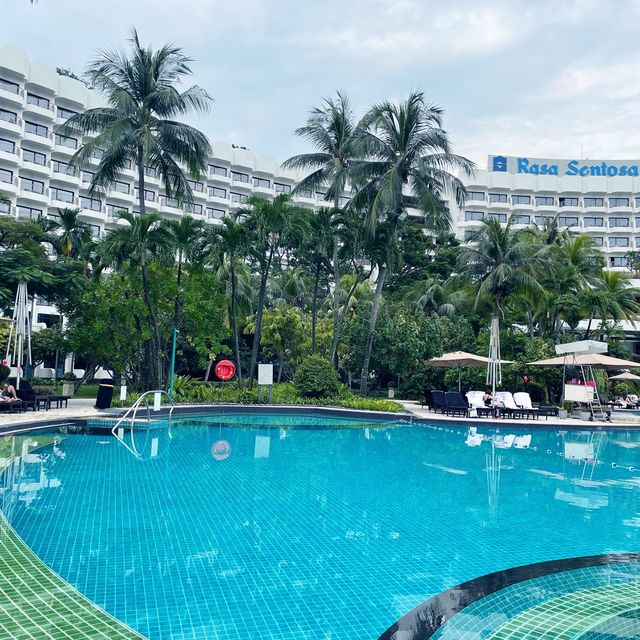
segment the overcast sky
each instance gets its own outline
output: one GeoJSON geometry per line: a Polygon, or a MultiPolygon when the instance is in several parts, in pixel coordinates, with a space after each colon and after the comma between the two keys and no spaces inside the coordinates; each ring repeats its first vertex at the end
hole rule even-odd
{"type": "Polygon", "coordinates": [[[292,132],[304,123],[308,110],[339,88],[348,94],[359,115],[375,100],[403,98],[411,89],[422,88],[429,100],[445,109],[445,124],[456,150],[485,167],[488,153],[571,158],[603,158],[640,158],[640,0],[507,0],[503,1],[381,0],[325,0],[318,2],[283,0],[73,0],[0,0],[0,41],[26,50],[33,58],[80,73],[98,49],[124,46],[131,27],[136,26],[143,42],[157,46],[172,40],[194,59],[194,79],[216,99],[211,115],[195,123],[214,139],[238,144],[282,160],[307,148],[292,132]]]}

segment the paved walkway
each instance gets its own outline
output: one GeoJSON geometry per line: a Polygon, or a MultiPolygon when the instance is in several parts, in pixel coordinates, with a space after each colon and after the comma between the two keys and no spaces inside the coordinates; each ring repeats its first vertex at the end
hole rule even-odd
{"type": "Polygon", "coordinates": [[[15,424],[52,421],[62,419],[86,418],[101,415],[101,412],[94,408],[95,399],[71,398],[68,402],[68,407],[57,409],[33,411],[10,413],[3,411],[0,414],[0,427],[5,427],[15,424]]]}

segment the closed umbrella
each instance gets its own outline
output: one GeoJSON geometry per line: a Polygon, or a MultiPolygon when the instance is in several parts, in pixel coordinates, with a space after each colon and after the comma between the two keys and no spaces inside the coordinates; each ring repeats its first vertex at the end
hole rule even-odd
{"type": "MultiPolygon", "coordinates": [[[[425,361],[428,366],[451,368],[458,368],[459,391],[461,388],[461,370],[463,367],[476,368],[483,368],[489,366],[490,359],[486,357],[462,351],[457,351],[446,353],[438,357],[425,361]]],[[[504,364],[509,364],[511,361],[500,361],[504,364]]]]}
{"type": "Polygon", "coordinates": [[[492,403],[495,407],[495,402],[496,386],[500,386],[502,382],[502,362],[500,358],[500,345],[499,320],[497,316],[494,316],[491,321],[490,330],[489,355],[487,370],[486,384],[491,386],[492,392],[492,403]]]}
{"type": "Polygon", "coordinates": [[[29,309],[30,307],[26,282],[20,282],[18,284],[14,306],[13,316],[7,348],[6,357],[7,366],[16,368],[16,388],[20,389],[20,381],[23,376],[23,365],[32,365],[31,352],[31,320],[29,309]]]}

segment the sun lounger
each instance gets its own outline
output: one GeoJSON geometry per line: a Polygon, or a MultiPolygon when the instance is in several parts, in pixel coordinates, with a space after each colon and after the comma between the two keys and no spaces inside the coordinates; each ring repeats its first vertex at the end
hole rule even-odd
{"type": "Polygon", "coordinates": [[[493,414],[493,408],[486,405],[483,399],[484,393],[483,391],[470,391],[466,393],[466,398],[469,404],[471,409],[475,409],[478,416],[480,417],[485,416],[489,416],[493,414]]]}
{"type": "Polygon", "coordinates": [[[446,411],[447,405],[444,391],[435,390],[431,390],[431,408],[436,412],[440,411],[443,415],[446,411]]]}
{"type": "Polygon", "coordinates": [[[461,392],[456,391],[454,392],[445,392],[446,410],[447,415],[460,415],[464,417],[468,417],[469,411],[469,405],[463,396],[461,392]]]}
{"type": "Polygon", "coordinates": [[[14,400],[10,401],[0,401],[0,411],[6,411],[10,413],[16,412],[25,411],[26,407],[24,402],[20,400],[14,400]]]}
{"type": "Polygon", "coordinates": [[[544,406],[534,407],[529,393],[525,392],[517,392],[512,395],[516,404],[523,409],[529,411],[532,416],[536,418],[542,415],[546,420],[550,416],[557,415],[557,408],[550,406],[544,406]]]}
{"type": "Polygon", "coordinates": [[[525,409],[517,405],[511,392],[502,391],[500,392],[496,392],[496,407],[498,408],[499,412],[510,417],[518,418],[522,418],[526,415],[530,415],[531,414],[530,410],[525,409]]]}

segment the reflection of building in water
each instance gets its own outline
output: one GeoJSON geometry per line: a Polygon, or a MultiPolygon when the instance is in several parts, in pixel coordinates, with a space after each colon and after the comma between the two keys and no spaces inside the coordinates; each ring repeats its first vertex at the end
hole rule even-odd
{"type": "Polygon", "coordinates": [[[33,507],[40,497],[43,490],[61,488],[60,480],[52,476],[52,468],[57,459],[61,459],[64,455],[56,443],[32,453],[33,447],[39,445],[36,440],[13,437],[11,447],[11,458],[2,461],[5,468],[1,490],[2,496],[2,509],[6,516],[10,517],[12,510],[20,504],[33,507]]]}

